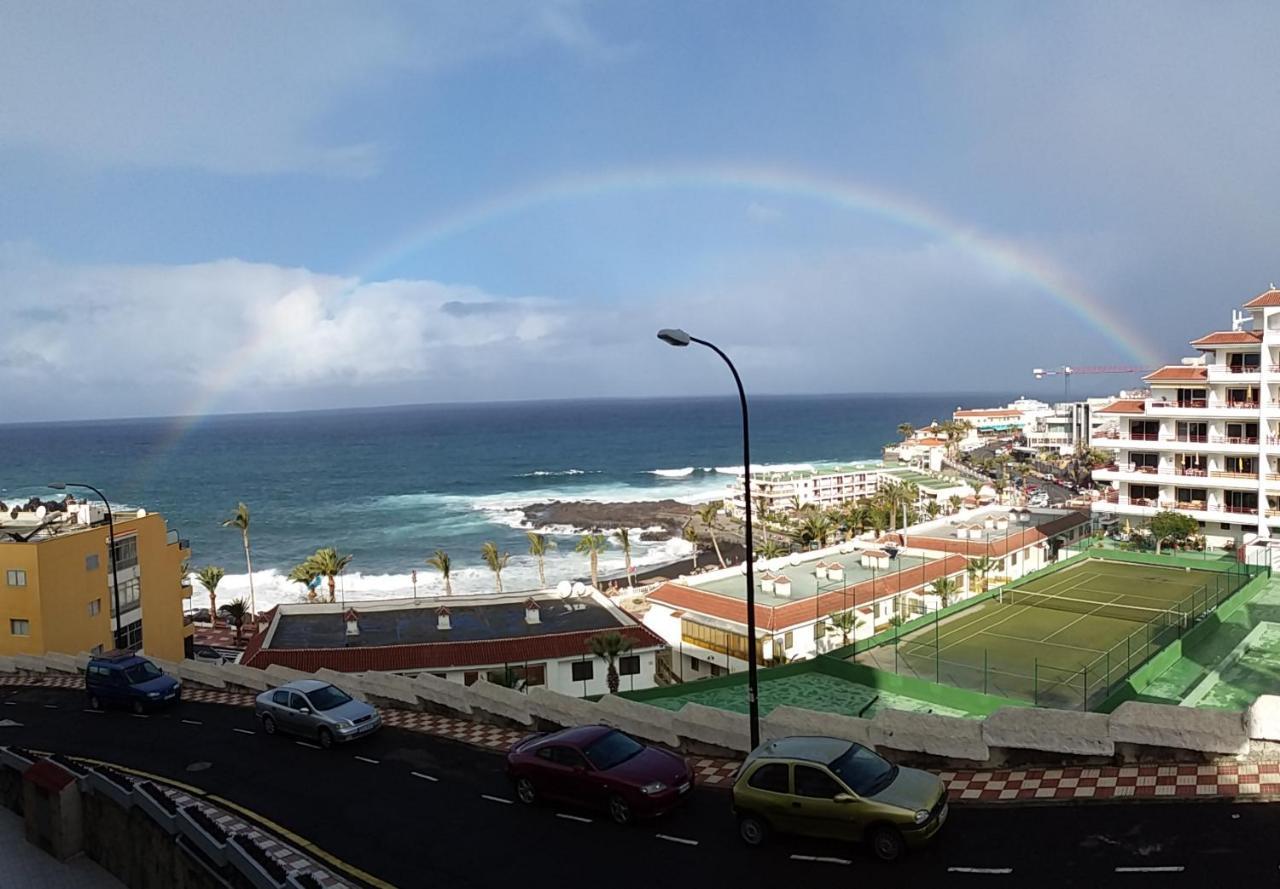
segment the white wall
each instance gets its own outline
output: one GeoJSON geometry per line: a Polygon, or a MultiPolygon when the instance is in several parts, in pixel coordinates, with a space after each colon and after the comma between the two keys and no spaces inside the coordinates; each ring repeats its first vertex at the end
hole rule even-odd
{"type": "MultiPolygon", "coordinates": [[[[585,654],[583,658],[572,658],[547,661],[530,661],[530,666],[541,663],[546,665],[544,688],[567,695],[580,697],[607,693],[607,666],[604,660],[585,654]],[[572,681],[572,663],[581,660],[593,661],[593,678],[585,683],[572,681]]],[[[620,675],[620,691],[628,691],[652,688],[657,684],[655,679],[657,650],[651,648],[634,652],[640,659],[640,673],[633,675],[620,675]]],[[[423,674],[441,676],[451,682],[465,685],[467,673],[476,672],[483,678],[491,671],[501,671],[506,666],[523,666],[523,664],[497,664],[446,670],[418,670],[404,671],[403,675],[412,677],[423,674]]]]}

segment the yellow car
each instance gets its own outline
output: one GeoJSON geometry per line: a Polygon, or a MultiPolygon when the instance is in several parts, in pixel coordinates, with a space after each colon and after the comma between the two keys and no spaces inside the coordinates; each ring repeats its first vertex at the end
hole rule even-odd
{"type": "Polygon", "coordinates": [[[738,772],[733,788],[733,806],[742,840],[753,847],[762,844],[772,832],[846,841],[866,841],[879,859],[894,860],[906,847],[923,844],[935,835],[947,818],[948,806],[943,782],[931,773],[892,764],[873,751],[851,741],[822,737],[789,737],[768,742],[752,752],[738,772]]]}

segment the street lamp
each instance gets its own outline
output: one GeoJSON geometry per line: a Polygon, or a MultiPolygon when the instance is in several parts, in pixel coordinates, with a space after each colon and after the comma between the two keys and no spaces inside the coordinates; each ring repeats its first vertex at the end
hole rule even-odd
{"type": "Polygon", "coordinates": [[[114,525],[110,503],[102,492],[95,487],[84,483],[55,482],[48,485],[53,490],[64,490],[70,487],[87,489],[93,492],[102,500],[105,505],[109,531],[109,560],[111,565],[115,619],[114,639],[116,650],[122,650],[126,647],[121,627],[120,595],[116,562],[116,542],[114,532],[114,525]]]}
{"type": "Polygon", "coordinates": [[[754,556],[752,522],[751,464],[749,442],[749,424],[748,407],[744,389],[739,375],[731,360],[719,347],[708,341],[695,337],[680,329],[662,329],[657,334],[658,338],[672,346],[687,347],[691,342],[706,346],[713,351],[728,365],[737,386],[741,407],[743,443],[745,538],[746,560],[746,595],[748,650],[748,695],[750,740],[753,751],[759,744],[759,721],[754,576],[754,556]]]}

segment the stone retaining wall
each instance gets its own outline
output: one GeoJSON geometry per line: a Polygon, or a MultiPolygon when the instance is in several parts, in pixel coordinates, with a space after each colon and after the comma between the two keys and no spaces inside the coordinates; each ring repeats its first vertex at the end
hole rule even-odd
{"type": "MultiPolygon", "coordinates": [[[[780,706],[761,721],[763,740],[795,734],[830,735],[872,745],[902,762],[936,766],[983,767],[1146,762],[1180,760],[1199,762],[1274,757],[1280,737],[1280,696],[1261,696],[1247,713],[1128,701],[1109,714],[1018,707],[1002,709],[981,720],[889,710],[868,719],[780,706]]],[[[678,712],[607,694],[598,703],[536,687],[526,694],[481,680],[469,687],[428,675],[414,678],[385,673],[342,674],[324,669],[313,675],[275,666],[262,670],[240,665],[215,666],[185,661],[180,664],[156,662],[189,685],[255,694],[296,678],[319,678],[338,683],[350,693],[384,708],[418,710],[521,729],[540,730],[592,722],[612,725],[640,738],[694,754],[739,757],[749,750],[748,718],[743,714],[687,702],[678,712]]],[[[87,655],[0,658],[0,675],[76,675],[83,668],[87,655]]]]}

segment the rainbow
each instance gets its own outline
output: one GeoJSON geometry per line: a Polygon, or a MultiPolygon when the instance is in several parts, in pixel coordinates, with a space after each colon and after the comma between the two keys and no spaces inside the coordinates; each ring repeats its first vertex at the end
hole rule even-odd
{"type": "MultiPolygon", "coordinates": [[[[1024,281],[1074,314],[1112,343],[1127,360],[1144,367],[1158,367],[1162,362],[1157,351],[1143,336],[1051,259],[1027,247],[979,231],[918,200],[864,183],[760,166],[717,164],[623,169],[545,179],[459,207],[415,227],[357,265],[350,275],[352,290],[362,282],[381,280],[424,247],[519,215],[538,207],[573,201],[596,200],[614,195],[671,190],[718,190],[808,200],[872,216],[923,233],[942,242],[954,244],[986,266],[1014,280],[1024,281]]],[[[178,418],[160,452],[167,452],[210,411],[218,399],[234,385],[243,369],[272,345],[256,334],[228,355],[178,418]]]]}

